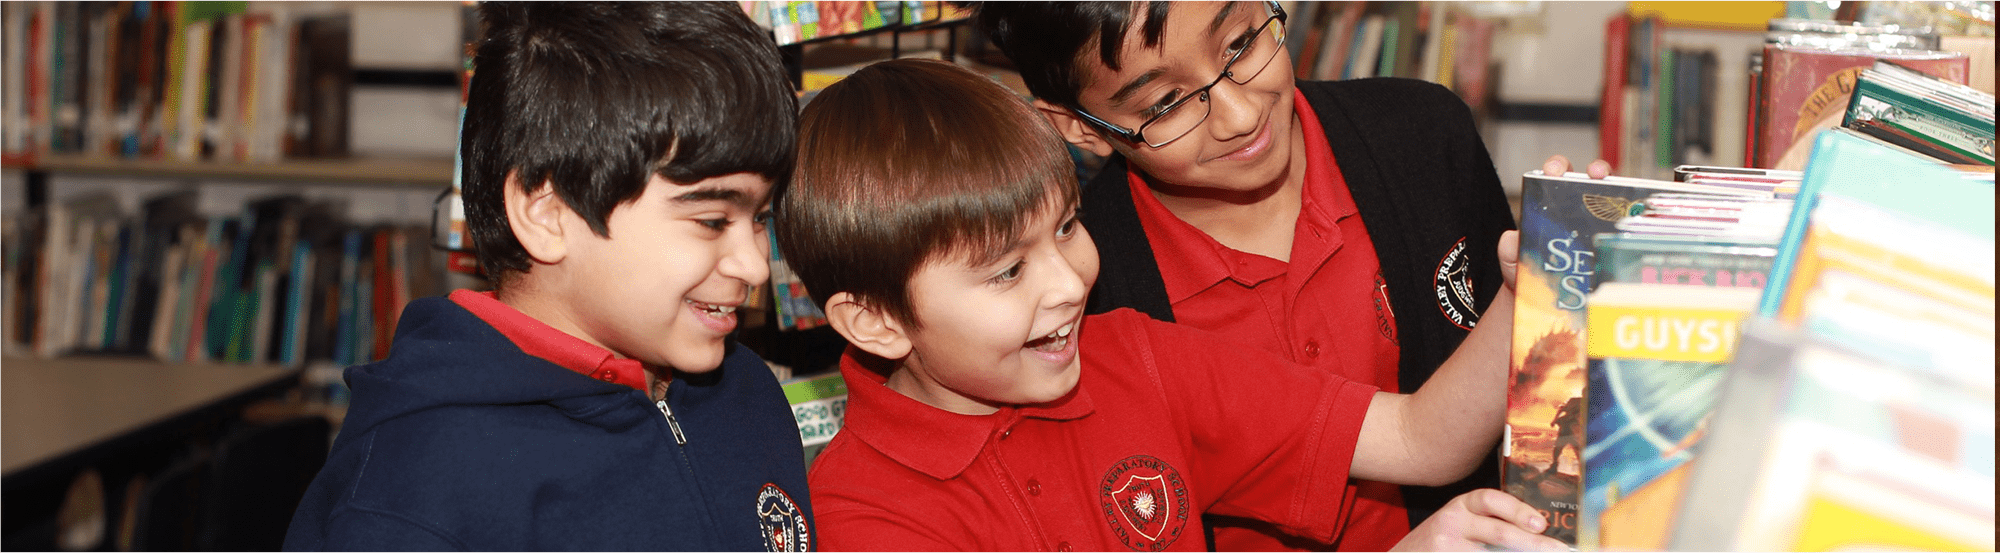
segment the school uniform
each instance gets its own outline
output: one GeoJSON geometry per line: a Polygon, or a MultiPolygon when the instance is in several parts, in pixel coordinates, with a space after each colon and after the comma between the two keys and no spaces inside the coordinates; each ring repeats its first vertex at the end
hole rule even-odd
{"type": "MultiPolygon", "coordinates": [[[[1515,226],[1502,186],[1464,103],[1445,87],[1410,79],[1368,79],[1338,82],[1300,82],[1293,102],[1305,141],[1307,165],[1301,208],[1287,262],[1231,249],[1168,212],[1121,156],[1114,156],[1082,192],[1083,221],[1100,249],[1103,267],[1089,304],[1093,314],[1127,306],[1159,319],[1216,331],[1233,341],[1389,391],[1412,392],[1454,351],[1502,284],[1494,248],[1500,233],[1515,226]]],[[[1336,549],[1365,551],[1391,548],[1416,523],[1460,492],[1497,485],[1497,466],[1490,460],[1463,483],[1441,488],[1402,487],[1359,480],[1345,492],[1349,528],[1336,542],[1298,543],[1252,521],[1213,519],[1218,550],[1336,549]]]]}
{"type": "Polygon", "coordinates": [[[461,290],[446,298],[414,300],[403,313],[389,358],[345,372],[354,399],[329,459],[294,516],[284,548],[294,550],[808,550],[816,546],[798,433],[775,377],[755,354],[734,344],[720,368],[705,374],[672,373],[663,407],[648,398],[645,370],[640,364],[542,324],[485,294],[461,290]]]}
{"type": "Polygon", "coordinates": [[[1076,389],[1050,404],[1005,407],[989,415],[962,415],[927,406],[884,386],[887,372],[878,360],[849,348],[840,365],[850,391],[845,426],[815,462],[810,476],[825,550],[1205,551],[1200,518],[1205,512],[1255,518],[1304,536],[1330,540],[1344,519],[1338,512],[1360,426],[1376,388],[1284,361],[1267,353],[1234,347],[1206,331],[1154,321],[1130,309],[1086,317],[1075,333],[1082,371],[1076,389]],[[1242,378],[1238,366],[1259,366],[1256,378],[1242,378]]]}

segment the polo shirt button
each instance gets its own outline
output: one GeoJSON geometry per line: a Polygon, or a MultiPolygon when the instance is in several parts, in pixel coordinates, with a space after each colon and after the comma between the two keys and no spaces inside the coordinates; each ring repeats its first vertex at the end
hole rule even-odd
{"type": "Polygon", "coordinates": [[[1068,552],[1073,550],[1069,542],[1064,541],[1057,544],[1057,551],[1068,552]]]}
{"type": "Polygon", "coordinates": [[[1042,488],[1038,480],[1032,478],[1027,481],[1027,484],[1026,488],[1028,493],[1032,496],[1038,496],[1042,493],[1042,488]]]}
{"type": "Polygon", "coordinates": [[[1320,352],[1320,347],[1316,340],[1312,341],[1308,341],[1305,345],[1305,353],[1308,358],[1316,358],[1320,352]]]}
{"type": "Polygon", "coordinates": [[[1012,428],[1004,429],[1000,438],[1004,440],[1011,436],[1012,428]]]}
{"type": "Polygon", "coordinates": [[[615,376],[613,372],[609,370],[606,370],[600,373],[600,379],[607,382],[615,381],[615,376]]]}

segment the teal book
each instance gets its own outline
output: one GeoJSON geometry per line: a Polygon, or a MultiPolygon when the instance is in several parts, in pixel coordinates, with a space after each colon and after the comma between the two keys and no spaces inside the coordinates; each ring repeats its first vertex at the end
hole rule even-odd
{"type": "Polygon", "coordinates": [[[1969,179],[1962,173],[1920,157],[1838,132],[1822,132],[1817,136],[1796,201],[1774,257],[1770,284],[1759,299],[1758,315],[1776,317],[1785,298],[1816,206],[1824,194],[1835,194],[1890,212],[1962,231],[1970,236],[1993,240],[1995,227],[1994,188],[1992,182],[1969,179]]]}

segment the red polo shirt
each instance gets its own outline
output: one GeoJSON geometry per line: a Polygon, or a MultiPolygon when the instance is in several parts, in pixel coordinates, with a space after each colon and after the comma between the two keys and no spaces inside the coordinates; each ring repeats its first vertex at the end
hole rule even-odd
{"type": "Polygon", "coordinates": [[[986,416],[961,415],[930,407],[885,387],[885,372],[866,367],[851,348],[840,364],[850,392],[845,425],[814,464],[809,475],[822,550],[1113,551],[1204,551],[1200,515],[1212,513],[1265,520],[1292,533],[1330,541],[1344,520],[1334,515],[1342,503],[1356,439],[1375,388],[1234,345],[1207,331],[1156,321],[1128,308],[1086,318],[1077,333],[1082,375],[1074,392],[1051,404],[1003,408],[986,416]],[[1237,367],[1258,366],[1257,378],[1243,378],[1237,367]]]}
{"type": "MultiPolygon", "coordinates": [[[[498,300],[492,292],[478,292],[462,289],[451,292],[448,298],[497,330],[528,355],[540,358],[593,378],[646,391],[648,382],[644,365],[633,359],[619,357],[608,350],[551,327],[498,300]]],[[[662,373],[661,378],[670,378],[670,374],[662,373]]]]}
{"type": "MultiPolygon", "coordinates": [[[[1295,94],[1296,121],[1303,135],[1307,161],[1301,209],[1288,262],[1232,249],[1175,216],[1158,201],[1135,168],[1127,173],[1139,218],[1155,254],[1177,322],[1218,333],[1233,343],[1251,345],[1298,363],[1389,391],[1398,391],[1398,350],[1394,322],[1373,244],[1334,159],[1318,118],[1303,94],[1295,94]]],[[[1354,480],[1346,496],[1352,499],[1344,508],[1347,531],[1331,544],[1341,551],[1381,551],[1390,548],[1410,531],[1397,485],[1354,480]]],[[[1217,526],[1217,549],[1228,551],[1291,550],[1275,536],[1247,527],[1217,526]]]]}

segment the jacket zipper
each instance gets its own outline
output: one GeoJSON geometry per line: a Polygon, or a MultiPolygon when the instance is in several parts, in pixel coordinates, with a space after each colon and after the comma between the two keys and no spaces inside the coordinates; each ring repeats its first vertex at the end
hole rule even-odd
{"type": "Polygon", "coordinates": [[[678,445],[687,445],[687,440],[674,415],[666,399],[661,399],[656,402],[656,406],[664,415],[671,431],[678,445]]]}

